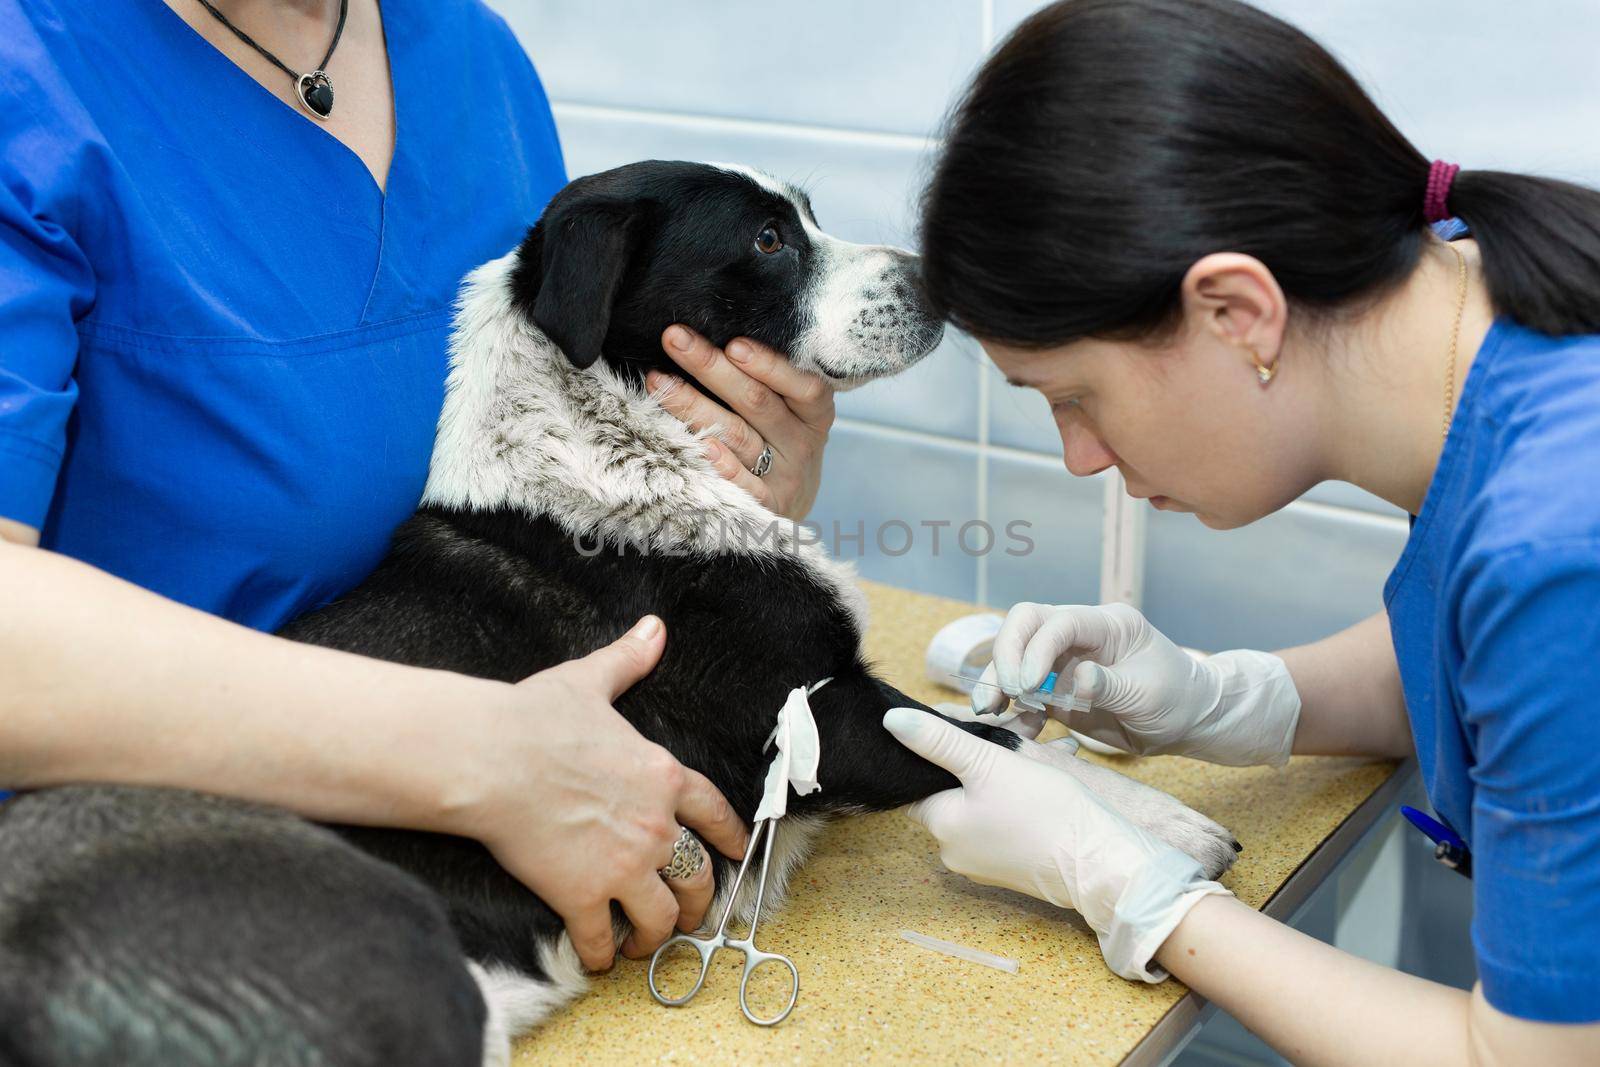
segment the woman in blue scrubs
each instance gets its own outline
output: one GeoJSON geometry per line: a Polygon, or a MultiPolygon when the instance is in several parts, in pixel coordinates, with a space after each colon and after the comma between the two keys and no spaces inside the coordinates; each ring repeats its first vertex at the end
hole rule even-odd
{"type": "Polygon", "coordinates": [[[1027,20],[985,65],[955,117],[923,205],[924,268],[934,300],[1016,382],[1037,389],[1054,409],[1068,469],[1080,477],[1117,467],[1132,494],[1220,529],[1244,525],[1286,505],[1324,478],[1349,481],[1412,513],[1415,523],[1375,618],[1319,643],[1274,654],[1241,649],[1194,662],[1128,606],[1017,605],[996,642],[993,672],[1010,695],[1036,690],[1051,669],[1069,670],[1092,710],[1066,722],[1127,750],[1281,766],[1292,753],[1416,754],[1433,807],[1471,852],[1478,985],[1469,995],[1357,960],[1244,907],[1186,857],[1102,807],[1050,761],[1050,746],[1005,753],[926,715],[893,710],[885,722],[906,744],[958,774],[964,786],[916,806],[953,870],[1080,910],[1117,974],[1154,982],[1170,973],[1231,1013],[1295,1063],[1556,1064],[1600,1062],[1600,426],[1600,191],[1552,180],[1429,164],[1326,51],[1285,23],[1231,0],[1067,0],[1027,20]]]}
{"type": "MultiPolygon", "coordinates": [[[[183,786],[282,805],[314,818],[438,830],[478,838],[564,917],[584,963],[602,968],[613,958],[610,901],[619,901],[636,926],[624,953],[646,954],[674,929],[696,926],[711,896],[710,870],[685,882],[660,879],[682,822],[730,856],[742,856],[746,831],[714,786],[635,733],[610,702],[656,663],[666,636],[653,617],[597,653],[510,686],[294,645],[263,633],[351,588],[373,568],[421,495],[442,395],[452,303],[462,274],[514,246],[565,178],[555,127],[539,78],[506,26],[478,2],[280,0],[79,0],[0,0],[0,590],[0,784],[17,789],[91,780],[183,786]],[[315,115],[276,61],[303,70],[329,49],[332,110],[315,115]]],[[[759,485],[727,448],[713,455],[726,474],[782,510],[803,511],[812,499],[831,398],[763,407],[746,437],[790,444],[759,485]]],[[[757,378],[794,392],[793,372],[751,345],[737,362],[675,327],[667,350],[709,383],[757,378]]],[[[684,392],[679,413],[703,423],[709,400],[684,392]]]]}

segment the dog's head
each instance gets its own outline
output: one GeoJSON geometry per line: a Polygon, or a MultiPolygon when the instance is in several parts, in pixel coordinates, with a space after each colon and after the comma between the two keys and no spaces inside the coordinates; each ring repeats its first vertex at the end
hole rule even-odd
{"type": "Polygon", "coordinates": [[[520,247],[512,281],[517,305],[580,368],[603,358],[624,372],[641,375],[652,367],[672,369],[661,350],[661,333],[674,322],[689,325],[720,347],[740,335],[757,340],[842,389],[900,371],[932,351],[943,331],[922,297],[916,256],[891,247],[850,244],[820,231],[805,193],[746,167],[648,160],[578,179],[558,193],[520,247]]]}

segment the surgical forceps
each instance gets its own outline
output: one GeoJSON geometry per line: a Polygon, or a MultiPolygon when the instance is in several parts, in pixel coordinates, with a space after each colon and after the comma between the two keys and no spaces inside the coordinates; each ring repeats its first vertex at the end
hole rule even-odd
{"type": "Polygon", "coordinates": [[[749,1021],[760,1026],[773,1026],[783,1021],[794,1008],[799,992],[799,973],[792,960],[780,954],[760,951],[754,944],[771,862],[775,828],[780,817],[758,820],[754,829],[745,855],[715,933],[707,939],[678,933],[661,945],[652,956],[648,976],[649,991],[661,1004],[671,1007],[682,1006],[695,997],[705,982],[712,959],[717,950],[725,947],[742,951],[746,957],[739,989],[739,1001],[742,1012],[749,1021]],[[777,1016],[762,1018],[753,1013],[748,1000],[748,986],[752,975],[759,966],[770,962],[782,963],[792,974],[792,984],[787,1002],[777,1016]],[[665,995],[657,985],[657,966],[665,953],[678,943],[690,944],[700,956],[699,976],[687,994],[675,998],[665,995]],[[764,833],[765,837],[761,870],[748,935],[741,939],[727,936],[727,931],[742,883],[764,833]]]}

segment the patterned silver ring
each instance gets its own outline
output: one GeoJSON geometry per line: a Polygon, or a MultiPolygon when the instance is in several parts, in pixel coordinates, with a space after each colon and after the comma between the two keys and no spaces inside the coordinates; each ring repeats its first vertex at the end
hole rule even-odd
{"type": "Polygon", "coordinates": [[[769,444],[764,446],[754,466],[750,469],[752,474],[759,478],[765,475],[771,468],[773,457],[773,449],[769,444]]]}
{"type": "Polygon", "coordinates": [[[688,828],[683,828],[673,847],[672,859],[669,864],[659,869],[658,873],[663,879],[674,880],[686,880],[699,873],[706,863],[706,853],[696,836],[688,828]]]}

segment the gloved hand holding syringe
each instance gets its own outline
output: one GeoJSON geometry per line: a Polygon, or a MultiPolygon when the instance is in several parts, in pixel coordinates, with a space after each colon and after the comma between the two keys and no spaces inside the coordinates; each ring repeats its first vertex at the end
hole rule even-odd
{"type": "Polygon", "coordinates": [[[952,683],[971,691],[973,713],[987,717],[1004,713],[1008,696],[1015,710],[1055,717],[1076,732],[1125,752],[1140,754],[1182,754],[1226,765],[1283,764],[1289,757],[1300,712],[1300,698],[1281,658],[1269,653],[1240,649],[1202,657],[1192,656],[1154,628],[1140,612],[1125,604],[1051,606],[1024,602],[1013,607],[993,640],[992,659],[977,679],[963,678],[952,683]]]}

